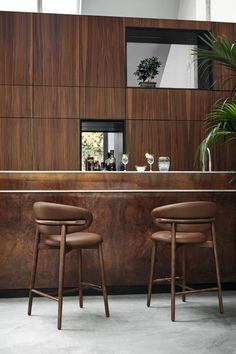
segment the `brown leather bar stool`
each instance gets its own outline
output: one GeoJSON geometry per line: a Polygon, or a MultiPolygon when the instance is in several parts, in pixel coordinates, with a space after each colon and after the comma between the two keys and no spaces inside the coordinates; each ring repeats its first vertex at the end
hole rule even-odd
{"type": "Polygon", "coordinates": [[[153,209],[151,214],[154,222],[160,230],[151,235],[151,240],[153,241],[149,281],[147,301],[147,306],[150,307],[152,288],[153,283],[157,283],[167,281],[171,281],[171,320],[175,322],[175,297],[181,295],[184,302],[187,294],[191,294],[199,292],[216,291],[218,292],[219,307],[220,313],[223,313],[223,306],[219,268],[216,244],[215,230],[214,221],[215,221],[216,207],[215,203],[206,201],[197,201],[195,202],[187,202],[163,206],[153,209]],[[213,249],[216,271],[217,287],[201,289],[196,290],[186,285],[186,249],[193,247],[208,247],[213,249]],[[157,242],[164,242],[171,245],[171,278],[154,279],[154,267],[156,258],[157,242]],[[182,277],[176,277],[176,248],[182,248],[182,277]],[[176,285],[183,289],[176,293],[176,285]]]}
{"type": "Polygon", "coordinates": [[[103,292],[105,311],[106,316],[109,317],[109,311],[107,294],[105,280],[104,264],[102,246],[103,239],[99,234],[83,231],[88,228],[92,222],[92,214],[86,209],[78,207],[52,203],[44,202],[36,202],[33,206],[37,224],[33,260],[33,266],[30,285],[28,311],[28,315],[31,315],[33,295],[36,294],[58,301],[58,329],[61,329],[63,296],[64,271],[65,267],[65,254],[75,249],[78,249],[79,269],[79,281],[78,288],[69,291],[78,290],[80,307],[83,308],[83,288],[92,288],[103,292]],[[58,296],[50,295],[35,289],[35,283],[39,249],[59,250],[59,275],[58,296]],[[82,249],[94,249],[98,250],[98,254],[101,273],[101,286],[89,283],[82,282],[82,249]]]}

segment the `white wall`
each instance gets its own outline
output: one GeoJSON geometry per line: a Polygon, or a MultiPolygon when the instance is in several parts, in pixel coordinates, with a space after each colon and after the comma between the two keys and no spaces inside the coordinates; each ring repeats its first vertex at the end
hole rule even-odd
{"type": "Polygon", "coordinates": [[[179,7],[178,15],[178,19],[193,20],[206,20],[206,0],[180,0],[179,7]]]}
{"type": "Polygon", "coordinates": [[[168,56],[162,77],[160,84],[160,87],[183,88],[197,88],[198,86],[197,67],[197,63],[195,63],[192,56],[191,51],[194,46],[186,45],[180,45],[172,44],[170,48],[168,56]]]}
{"type": "Polygon", "coordinates": [[[82,15],[96,15],[115,16],[130,17],[153,18],[176,19],[178,14],[179,4],[180,0],[82,0],[82,15]]]}
{"type": "Polygon", "coordinates": [[[225,1],[219,0],[211,0],[211,21],[222,22],[231,22],[235,23],[236,21],[236,0],[223,0],[225,1]]]}

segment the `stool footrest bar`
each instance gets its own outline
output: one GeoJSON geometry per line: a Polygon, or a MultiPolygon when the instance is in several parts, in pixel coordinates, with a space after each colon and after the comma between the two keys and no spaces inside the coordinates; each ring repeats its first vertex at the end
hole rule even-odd
{"type": "Polygon", "coordinates": [[[95,289],[99,291],[103,291],[102,288],[102,287],[92,283],[82,282],[81,284],[83,289],[86,288],[90,288],[95,289]]]}
{"type": "Polygon", "coordinates": [[[58,298],[49,294],[43,292],[35,289],[32,289],[32,292],[41,296],[46,297],[53,300],[58,301],[58,298]]]}
{"type": "Polygon", "coordinates": [[[189,294],[198,293],[209,292],[214,291],[218,291],[218,287],[216,287],[214,288],[199,289],[186,291],[176,292],[175,295],[182,295],[186,294],[185,295],[189,294]]]}
{"type": "MultiPolygon", "coordinates": [[[[166,282],[170,282],[171,280],[171,278],[169,277],[165,278],[160,278],[153,280],[153,283],[166,282]]],[[[180,280],[183,278],[181,277],[175,277],[175,280],[180,280]]]]}

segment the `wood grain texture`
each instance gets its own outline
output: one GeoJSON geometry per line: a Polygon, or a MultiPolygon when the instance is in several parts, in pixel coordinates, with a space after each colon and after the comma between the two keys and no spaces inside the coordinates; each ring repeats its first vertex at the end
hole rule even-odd
{"type": "Polygon", "coordinates": [[[84,119],[125,119],[126,114],[125,107],[125,89],[115,88],[80,88],[80,97],[81,101],[80,106],[80,117],[84,119]]]}
{"type": "Polygon", "coordinates": [[[157,160],[159,156],[169,156],[171,159],[171,170],[188,170],[199,169],[199,166],[194,166],[195,153],[197,146],[202,139],[203,131],[202,123],[197,121],[156,121],[152,120],[148,121],[142,120],[137,121],[131,120],[126,120],[126,140],[127,144],[126,151],[130,151],[130,161],[129,168],[134,169],[135,165],[145,165],[146,163],[145,153],[147,152],[156,154],[155,155],[154,169],[157,169],[157,160]]]}
{"type": "Polygon", "coordinates": [[[34,117],[41,118],[59,118],[79,118],[80,100],[80,87],[56,87],[34,86],[34,117]]]}
{"type": "Polygon", "coordinates": [[[32,84],[32,68],[33,58],[32,53],[33,49],[32,36],[33,31],[32,28],[32,14],[7,12],[0,12],[0,50],[1,54],[0,59],[0,84],[8,84],[23,85],[32,84]]]}
{"type": "Polygon", "coordinates": [[[0,118],[0,148],[3,153],[0,156],[0,170],[79,170],[79,159],[80,143],[78,138],[79,134],[79,120],[75,119],[31,119],[17,118],[13,119],[5,118],[0,118]]]}
{"type": "Polygon", "coordinates": [[[79,160],[80,142],[78,138],[79,134],[79,119],[35,119],[32,120],[33,148],[33,170],[79,170],[79,160]]]}
{"type": "Polygon", "coordinates": [[[207,21],[199,21],[177,20],[159,19],[137,18],[124,18],[124,25],[127,27],[154,27],[172,29],[189,29],[206,30],[210,30],[211,26],[211,23],[207,21]]]}
{"type": "Polygon", "coordinates": [[[11,118],[20,117],[32,117],[32,105],[33,99],[32,90],[32,86],[22,86],[4,85],[0,85],[0,117],[7,117],[11,118]]]}
{"type": "Polygon", "coordinates": [[[40,172],[36,173],[31,172],[23,173],[0,173],[0,191],[9,190],[17,190],[21,191],[28,190],[77,190],[81,191],[102,190],[100,191],[109,190],[119,191],[126,190],[137,190],[141,191],[150,190],[178,190],[182,189],[191,190],[230,190],[235,189],[235,185],[229,183],[234,174],[229,172],[213,173],[201,172],[195,173],[179,172],[149,172],[141,173],[128,171],[126,172],[78,172],[62,173],[64,172],[44,173],[40,172]]]}
{"type": "Polygon", "coordinates": [[[79,25],[80,17],[78,16],[44,14],[34,14],[34,85],[55,85],[70,86],[79,85],[79,69],[80,65],[79,46],[79,25]]]}
{"type": "Polygon", "coordinates": [[[166,89],[142,89],[138,88],[134,89],[129,88],[127,91],[127,119],[139,119],[162,120],[168,121],[169,120],[202,120],[209,111],[211,104],[211,92],[206,90],[188,90],[166,89]]]}
{"type": "MultiPolygon", "coordinates": [[[[218,63],[214,63],[213,66],[213,81],[216,81],[213,87],[213,90],[232,90],[235,85],[235,77],[234,79],[227,82],[224,81],[233,76],[230,71],[218,63]]],[[[234,44],[236,41],[236,24],[232,23],[223,23],[213,22],[212,25],[212,31],[213,35],[217,37],[221,36],[225,36],[231,40],[234,44]]]]}
{"type": "Polygon", "coordinates": [[[83,16],[81,19],[81,30],[80,30],[82,37],[80,41],[81,45],[81,60],[80,85],[89,87],[93,86],[98,87],[125,87],[125,41],[124,34],[123,19],[115,17],[87,16],[83,16]]]}
{"type": "Polygon", "coordinates": [[[0,159],[0,170],[30,170],[34,169],[33,160],[33,148],[32,127],[32,123],[31,119],[19,118],[12,119],[14,118],[0,118],[0,152],[1,150],[0,159]]]}
{"type": "MultiPolygon", "coordinates": [[[[0,223],[0,241],[2,246],[0,250],[0,289],[7,289],[28,288],[31,269],[34,235],[34,218],[32,207],[35,201],[47,201],[79,206],[88,208],[93,214],[94,218],[90,231],[100,233],[104,239],[104,258],[108,285],[147,285],[151,251],[151,242],[148,237],[155,229],[151,221],[150,212],[154,207],[177,202],[200,200],[211,200],[217,203],[218,209],[216,221],[216,233],[222,282],[236,282],[235,268],[236,264],[236,240],[235,236],[236,226],[235,218],[236,208],[236,195],[227,193],[138,193],[127,194],[123,193],[114,194],[110,193],[105,195],[97,193],[86,194],[80,193],[57,194],[52,192],[43,195],[26,193],[20,194],[1,194],[0,215],[7,212],[4,208],[7,204],[8,216],[6,221],[2,217],[0,223]]],[[[215,275],[213,260],[208,249],[198,249],[187,253],[187,278],[189,283],[215,283],[215,275]]],[[[40,264],[37,282],[38,287],[50,288],[57,287],[57,275],[58,257],[56,251],[42,252],[39,260],[40,264]]],[[[97,254],[92,250],[84,253],[84,277],[90,281],[96,281],[99,277],[97,254]]],[[[67,256],[66,265],[65,285],[73,287],[77,285],[77,275],[78,259],[75,251],[67,256]]],[[[169,276],[170,254],[169,247],[162,244],[158,246],[158,256],[160,260],[157,271],[160,277],[169,276]]],[[[181,264],[178,258],[177,267],[181,264]]]]}

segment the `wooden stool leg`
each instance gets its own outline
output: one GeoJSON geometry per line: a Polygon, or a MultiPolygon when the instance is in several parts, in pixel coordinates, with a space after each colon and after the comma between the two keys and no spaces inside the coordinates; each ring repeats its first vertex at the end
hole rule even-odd
{"type": "Polygon", "coordinates": [[[103,255],[102,244],[100,243],[98,247],[99,265],[100,263],[101,276],[102,286],[104,302],[105,310],[106,317],[109,317],[109,311],[108,300],[106,286],[105,278],[104,263],[103,255]]]}
{"type": "Polygon", "coordinates": [[[40,239],[40,234],[37,225],[36,231],[34,248],[33,259],[32,271],[31,275],[30,286],[29,296],[28,309],[28,315],[31,315],[33,299],[33,294],[32,290],[35,286],[36,273],[38,260],[38,255],[39,251],[38,247],[40,239]]]}
{"type": "Polygon", "coordinates": [[[79,295],[79,302],[80,308],[83,308],[83,290],[81,282],[82,282],[82,249],[78,249],[78,261],[79,265],[78,263],[79,268],[78,273],[78,279],[79,295]]]}
{"type": "Polygon", "coordinates": [[[175,321],[175,270],[176,266],[175,264],[176,252],[175,227],[175,223],[172,223],[171,238],[171,320],[174,321],[175,321]]]}
{"type": "Polygon", "coordinates": [[[59,277],[58,296],[58,322],[57,326],[59,330],[61,329],[62,317],[63,294],[64,275],[65,259],[65,249],[66,233],[66,229],[65,225],[62,226],[61,239],[60,249],[59,264],[59,277]]]}
{"type": "Polygon", "coordinates": [[[218,257],[216,244],[215,231],[215,227],[213,222],[212,224],[212,229],[211,227],[212,235],[213,247],[215,263],[216,271],[217,283],[218,291],[219,309],[220,313],[222,313],[224,312],[223,303],[221,287],[220,274],[219,268],[218,257]]]}
{"type": "MultiPolygon", "coordinates": [[[[185,291],[186,290],[185,285],[186,287],[186,249],[184,245],[182,247],[182,291],[185,291]]],[[[182,296],[182,301],[185,302],[186,300],[186,296],[184,293],[182,296]]]]}
{"type": "Polygon", "coordinates": [[[152,251],[151,260],[150,271],[149,280],[148,289],[147,302],[147,306],[150,307],[152,291],[153,279],[154,272],[154,268],[156,257],[156,243],[157,242],[153,241],[152,251]]]}

